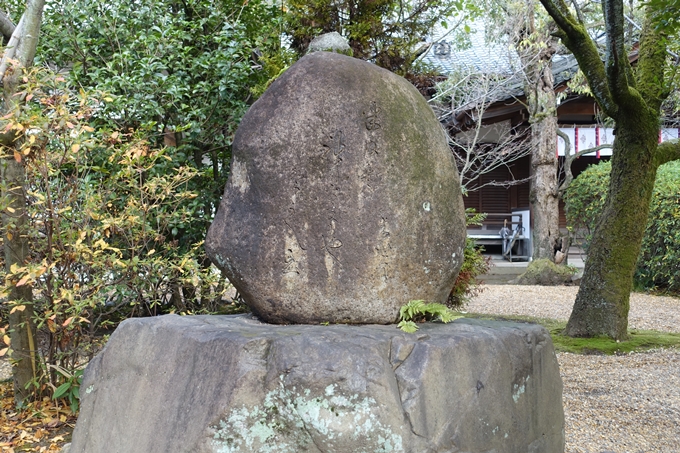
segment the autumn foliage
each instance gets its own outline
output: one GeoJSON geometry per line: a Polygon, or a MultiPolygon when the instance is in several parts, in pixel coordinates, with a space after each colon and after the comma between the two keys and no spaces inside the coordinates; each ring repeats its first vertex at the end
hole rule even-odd
{"type": "MultiPolygon", "coordinates": [[[[73,92],[63,77],[45,70],[35,70],[24,77],[19,95],[26,101],[3,118],[3,129],[16,131],[18,145],[7,149],[11,157],[25,166],[28,225],[26,232],[31,246],[30,259],[23,265],[15,264],[5,273],[1,291],[6,294],[14,287],[30,286],[33,290],[33,301],[11,301],[0,306],[0,319],[7,319],[9,312],[25,310],[28,303],[33,305],[38,368],[30,385],[39,402],[44,397],[56,398],[76,412],[78,408],[80,375],[85,364],[99,350],[107,335],[123,318],[171,313],[215,312],[221,309],[224,281],[205,257],[201,243],[185,243],[181,233],[203,207],[195,201],[199,196],[188,187],[198,171],[190,166],[176,164],[168,148],[153,146],[145,130],[113,131],[93,128],[89,123],[112,97],[103,93],[73,92]]],[[[4,334],[0,354],[4,355],[11,351],[10,337],[4,334]]],[[[4,201],[0,198],[0,209],[12,209],[4,201]]]]}

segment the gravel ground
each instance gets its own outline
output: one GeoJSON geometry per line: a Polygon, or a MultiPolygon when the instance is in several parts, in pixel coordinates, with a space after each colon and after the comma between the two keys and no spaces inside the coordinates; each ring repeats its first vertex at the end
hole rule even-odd
{"type": "MultiPolygon", "coordinates": [[[[571,312],[578,288],[577,286],[533,286],[511,285],[483,285],[484,291],[470,302],[466,308],[468,312],[511,315],[520,315],[567,320],[571,312]]],[[[673,332],[680,332],[680,299],[636,293],[632,293],[630,300],[629,329],[646,329],[673,332]]]]}
{"type": "MultiPolygon", "coordinates": [[[[563,396],[565,415],[566,453],[680,453],[680,350],[660,350],[616,356],[587,356],[564,353],[557,354],[564,386],[563,396]]],[[[526,315],[567,320],[578,288],[498,285],[485,285],[484,292],[468,304],[467,311],[477,313],[526,315]]],[[[631,328],[680,332],[680,299],[632,293],[629,324],[631,328]]]]}
{"type": "MultiPolygon", "coordinates": [[[[657,350],[619,356],[587,356],[562,353],[557,355],[564,385],[563,397],[566,422],[566,453],[680,453],[680,350],[657,350]]],[[[578,287],[553,287],[498,285],[485,285],[485,291],[469,303],[467,308],[468,312],[513,315],[525,315],[566,320],[570,313],[578,287]]],[[[680,332],[680,299],[640,294],[631,294],[630,328],[680,332]]],[[[9,376],[9,366],[6,360],[0,360],[0,380],[9,376]]]]}

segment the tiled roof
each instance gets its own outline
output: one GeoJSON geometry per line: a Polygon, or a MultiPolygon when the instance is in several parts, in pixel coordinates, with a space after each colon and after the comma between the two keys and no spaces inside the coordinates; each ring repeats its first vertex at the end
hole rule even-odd
{"type": "MultiPolygon", "coordinates": [[[[504,91],[508,98],[523,96],[523,78],[511,76],[522,66],[519,57],[511,45],[493,42],[486,42],[483,25],[476,24],[473,29],[468,35],[469,46],[461,46],[450,32],[443,28],[436,29],[429,40],[432,44],[421,60],[438,69],[441,74],[448,75],[457,71],[496,74],[508,77],[508,85],[504,91]]],[[[571,79],[578,69],[578,65],[573,55],[554,55],[553,60],[553,70],[555,85],[559,85],[571,79]]]]}
{"type": "Polygon", "coordinates": [[[501,75],[510,75],[514,72],[513,67],[520,67],[519,59],[517,55],[509,46],[498,43],[488,43],[485,38],[483,28],[476,27],[465,37],[470,44],[466,46],[458,42],[450,31],[440,27],[436,29],[430,38],[432,46],[424,56],[423,61],[440,70],[442,74],[449,74],[458,70],[462,70],[471,72],[494,73],[501,75]]]}

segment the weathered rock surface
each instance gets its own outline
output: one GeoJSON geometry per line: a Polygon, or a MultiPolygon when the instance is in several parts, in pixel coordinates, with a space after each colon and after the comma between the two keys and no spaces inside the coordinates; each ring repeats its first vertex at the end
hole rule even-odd
{"type": "Polygon", "coordinates": [[[465,233],[464,210],[456,167],[444,134],[430,107],[412,85],[402,78],[366,62],[334,53],[316,52],[304,57],[281,76],[249,110],[236,133],[231,170],[221,205],[206,239],[207,254],[225,273],[257,316],[272,323],[317,323],[321,322],[390,323],[397,319],[399,308],[410,300],[445,302],[462,262],[465,233]]]}
{"type": "Polygon", "coordinates": [[[315,37],[308,46],[307,53],[311,53],[321,51],[334,52],[350,56],[354,54],[346,39],[341,36],[338,32],[329,32],[315,37]]]}
{"type": "Polygon", "coordinates": [[[429,453],[561,453],[564,449],[562,383],[549,333],[537,325],[461,320],[448,324],[426,324],[415,334],[406,334],[392,326],[283,326],[262,324],[250,315],[181,317],[169,316],[124,321],[103,350],[88,366],[81,389],[82,407],[69,453],[183,453],[266,453],[376,453],[380,452],[429,453]]]}

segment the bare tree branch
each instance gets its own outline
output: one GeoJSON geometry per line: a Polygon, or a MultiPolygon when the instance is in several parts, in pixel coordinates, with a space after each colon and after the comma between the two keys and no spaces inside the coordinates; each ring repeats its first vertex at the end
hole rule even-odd
{"type": "Polygon", "coordinates": [[[17,47],[17,58],[22,66],[27,67],[31,66],[37,50],[37,46],[42,18],[42,12],[44,8],[46,0],[29,0],[25,11],[21,21],[24,22],[21,38],[17,47]]]}
{"type": "Polygon", "coordinates": [[[4,78],[9,61],[14,58],[17,50],[18,45],[20,41],[23,28],[24,24],[24,20],[25,14],[24,14],[21,19],[19,23],[15,28],[13,33],[10,38],[2,58],[0,61],[0,84],[4,83],[4,78]]]}
{"type": "Polygon", "coordinates": [[[575,56],[590,86],[592,94],[604,113],[612,118],[617,119],[619,108],[612,96],[605,67],[601,60],[596,46],[586,30],[584,25],[574,18],[564,0],[539,0],[561,30],[556,34],[564,44],[575,56]]]}
{"type": "Polygon", "coordinates": [[[525,135],[515,133],[508,123],[499,123],[493,126],[485,126],[484,118],[487,108],[496,101],[510,97],[508,86],[517,83],[516,77],[522,76],[520,72],[501,79],[494,75],[469,72],[461,72],[456,74],[452,74],[448,80],[440,85],[441,92],[432,101],[450,98],[450,104],[446,106],[441,104],[432,106],[446,127],[450,145],[460,174],[462,188],[469,193],[487,186],[497,186],[508,187],[526,182],[528,178],[522,179],[516,178],[500,181],[481,178],[499,168],[508,167],[515,161],[530,154],[530,147],[525,135]]]}
{"type": "Polygon", "coordinates": [[[619,102],[627,100],[630,95],[630,88],[635,86],[635,83],[629,61],[628,54],[625,49],[624,7],[622,2],[602,2],[607,38],[606,42],[605,65],[610,88],[616,97],[615,101],[619,102]]]}
{"type": "Polygon", "coordinates": [[[557,129],[557,134],[565,141],[565,160],[563,170],[565,175],[565,179],[560,185],[557,191],[559,198],[562,198],[568,187],[574,179],[571,167],[574,161],[579,157],[583,155],[592,153],[604,149],[612,149],[612,144],[603,144],[592,148],[584,149],[572,154],[571,151],[571,145],[570,138],[563,132],[559,129],[557,129]]]}
{"type": "Polygon", "coordinates": [[[581,24],[585,24],[586,22],[584,16],[580,7],[578,4],[577,0],[572,0],[571,2],[573,7],[576,12],[578,20],[581,24]]]}
{"type": "Polygon", "coordinates": [[[6,41],[8,42],[13,34],[16,27],[15,25],[7,15],[0,10],[0,32],[6,41]]]}

